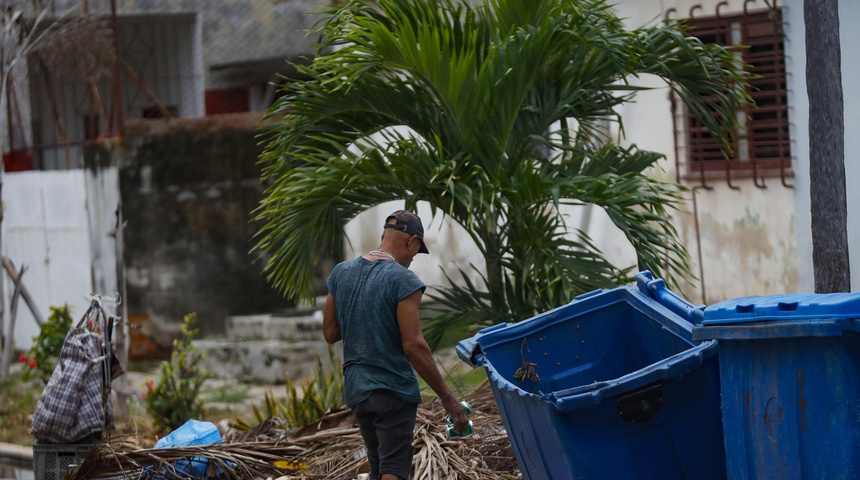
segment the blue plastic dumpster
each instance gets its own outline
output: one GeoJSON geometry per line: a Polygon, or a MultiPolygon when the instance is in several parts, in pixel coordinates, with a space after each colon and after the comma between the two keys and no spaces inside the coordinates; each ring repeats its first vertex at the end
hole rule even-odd
{"type": "Polygon", "coordinates": [[[860,293],[783,295],[740,298],[718,303],[704,309],[702,325],[693,329],[694,340],[718,339],[720,346],[722,402],[728,477],[736,480],[759,479],[860,479],[860,330],[860,293]]]}
{"type": "Polygon", "coordinates": [[[653,280],[649,271],[637,274],[637,285],[593,292],[578,297],[569,304],[515,324],[501,324],[483,330],[458,344],[457,353],[464,362],[485,368],[516,457],[525,478],[539,480],[585,479],[660,479],[725,479],[725,461],[720,410],[717,344],[712,340],[695,345],[692,341],[692,320],[702,313],[666,288],[662,280],[653,280]]]}

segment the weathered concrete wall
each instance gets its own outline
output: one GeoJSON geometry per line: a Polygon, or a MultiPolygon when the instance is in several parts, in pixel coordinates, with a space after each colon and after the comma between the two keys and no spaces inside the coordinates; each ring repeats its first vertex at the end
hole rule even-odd
{"type": "Polygon", "coordinates": [[[176,333],[186,313],[197,312],[201,334],[221,334],[228,316],[272,312],[292,305],[267,284],[261,272],[263,264],[254,262],[253,237],[259,225],[251,219],[263,192],[257,160],[261,148],[255,136],[260,119],[252,115],[236,115],[188,120],[146,121],[129,125],[128,135],[121,143],[92,146],[88,152],[88,162],[118,164],[123,214],[127,224],[124,230],[124,255],[127,278],[127,301],[129,320],[147,324],[148,333],[163,346],[176,333]]]}

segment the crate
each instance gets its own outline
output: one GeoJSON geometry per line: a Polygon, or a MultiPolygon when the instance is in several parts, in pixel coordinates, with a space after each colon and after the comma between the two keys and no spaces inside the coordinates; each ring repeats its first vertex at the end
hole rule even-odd
{"type": "Polygon", "coordinates": [[[93,444],[44,444],[35,442],[33,446],[33,459],[35,480],[63,480],[68,466],[79,463],[86,456],[93,444]]]}

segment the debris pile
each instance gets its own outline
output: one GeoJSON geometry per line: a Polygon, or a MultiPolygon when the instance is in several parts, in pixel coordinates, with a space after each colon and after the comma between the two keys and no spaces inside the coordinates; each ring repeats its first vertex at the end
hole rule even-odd
{"type": "MultiPolygon", "coordinates": [[[[98,444],[77,467],[70,470],[66,478],[70,480],[144,478],[149,471],[159,478],[187,478],[172,467],[181,461],[196,458],[208,458],[207,477],[229,479],[275,479],[290,480],[355,479],[368,468],[364,447],[356,421],[349,409],[332,412],[314,423],[299,429],[287,429],[282,419],[273,416],[249,431],[227,433],[222,444],[164,449],[136,449],[133,444],[119,442],[98,444]]],[[[412,478],[450,480],[466,479],[511,480],[518,478],[518,466],[489,386],[486,382],[463,398],[473,407],[474,434],[464,438],[448,439],[445,434],[445,411],[438,399],[429,400],[419,406],[415,430],[412,478]]]]}

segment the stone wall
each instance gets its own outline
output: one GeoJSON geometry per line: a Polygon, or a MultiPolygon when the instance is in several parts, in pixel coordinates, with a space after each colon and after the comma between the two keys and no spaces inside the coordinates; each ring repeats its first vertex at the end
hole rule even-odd
{"type": "MultiPolygon", "coordinates": [[[[186,313],[197,312],[202,336],[222,335],[227,317],[276,311],[293,306],[268,285],[262,273],[262,263],[250,253],[259,224],[251,219],[263,192],[257,160],[262,147],[258,143],[259,115],[236,115],[193,119],[153,120],[129,124],[126,137],[120,141],[87,146],[86,162],[91,166],[109,164],[118,165],[123,216],[127,223],[123,233],[124,257],[126,273],[128,318],[133,323],[139,323],[161,351],[169,350],[171,339],[176,336],[186,313]]],[[[319,285],[324,288],[323,278],[328,264],[321,266],[319,285]]]]}

